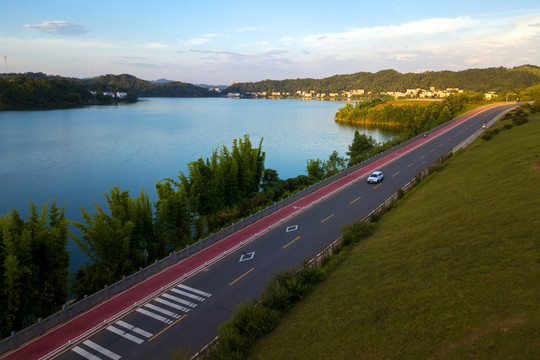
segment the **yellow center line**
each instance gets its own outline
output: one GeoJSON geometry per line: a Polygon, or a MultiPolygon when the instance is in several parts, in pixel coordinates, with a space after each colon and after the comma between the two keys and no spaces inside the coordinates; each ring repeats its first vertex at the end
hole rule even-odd
{"type": "Polygon", "coordinates": [[[148,341],[152,341],[155,338],[174,325],[187,316],[185,313],[184,315],[171,324],[161,331],[149,339],[148,341]]]}
{"type": "Polygon", "coordinates": [[[232,285],[241,279],[255,269],[253,268],[250,269],[250,270],[245,273],[229,284],[230,287],[232,285]]]}
{"type": "Polygon", "coordinates": [[[423,155],[419,158],[422,159],[426,156],[424,155],[423,155]]]}
{"type": "Polygon", "coordinates": [[[409,167],[413,165],[415,163],[411,163],[406,167],[409,167]]]}
{"type": "Polygon", "coordinates": [[[300,238],[300,236],[297,237],[293,240],[281,248],[285,249],[283,248],[285,248],[300,238]]]}
{"type": "Polygon", "coordinates": [[[350,204],[352,204],[361,198],[361,196],[359,196],[359,197],[350,202],[350,204]]]}
{"type": "Polygon", "coordinates": [[[438,146],[442,147],[444,144],[442,143],[438,146]]]}
{"type": "Polygon", "coordinates": [[[436,149],[432,149],[431,152],[434,152],[435,150],[436,149]]]}
{"type": "Polygon", "coordinates": [[[374,187],[373,188],[373,189],[377,189],[378,187],[382,185],[382,182],[380,183],[374,187]]]}
{"type": "Polygon", "coordinates": [[[398,172],[396,172],[396,173],[391,176],[394,177],[400,173],[398,172]]]}
{"type": "Polygon", "coordinates": [[[323,223],[327,220],[334,216],[336,214],[332,214],[326,218],[325,219],[320,222],[323,223]]]}

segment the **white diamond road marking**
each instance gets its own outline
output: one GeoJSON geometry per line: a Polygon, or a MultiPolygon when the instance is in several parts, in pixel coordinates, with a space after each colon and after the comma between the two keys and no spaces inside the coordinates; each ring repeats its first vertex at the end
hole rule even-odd
{"type": "Polygon", "coordinates": [[[122,357],[121,356],[97,344],[89,340],[87,340],[82,343],[89,347],[114,360],[118,360],[122,357]]]}
{"type": "Polygon", "coordinates": [[[153,334],[148,332],[144,330],[134,326],[121,320],[120,320],[115,323],[131,331],[139,334],[147,338],[149,338],[153,336],[153,334]]]}
{"type": "Polygon", "coordinates": [[[246,253],[242,254],[240,259],[239,262],[241,262],[253,259],[255,252],[248,252],[250,253],[246,253]]]}
{"type": "Polygon", "coordinates": [[[197,304],[187,301],[172,295],[165,293],[162,296],[174,301],[188,306],[192,308],[196,307],[197,305],[197,304]]]}
{"type": "Polygon", "coordinates": [[[141,344],[145,341],[141,339],[125,332],[113,326],[108,326],[107,329],[112,332],[138,344],[141,344]]]}
{"type": "Polygon", "coordinates": [[[150,309],[154,310],[163,314],[174,318],[177,319],[181,316],[168,310],[162,308],[149,303],[148,303],[144,305],[144,306],[150,309]]]}
{"type": "Polygon", "coordinates": [[[169,319],[151,312],[141,308],[137,308],[136,311],[143,314],[153,318],[159,321],[163,322],[167,324],[171,324],[173,321],[169,319]]]}
{"type": "Polygon", "coordinates": [[[190,287],[182,284],[180,284],[176,287],[182,288],[189,291],[202,295],[206,297],[209,297],[213,295],[211,294],[206,292],[193,288],[190,287]]]}
{"type": "Polygon", "coordinates": [[[154,300],[168,306],[182,311],[186,313],[189,312],[190,309],[176,304],[160,298],[159,298],[154,299],[154,300]]]}
{"type": "Polygon", "coordinates": [[[81,348],[77,346],[76,346],[71,350],[73,351],[87,359],[92,360],[102,360],[102,359],[96,356],[81,348]]]}
{"type": "Polygon", "coordinates": [[[189,293],[184,291],[173,288],[173,289],[170,290],[181,295],[197,300],[201,302],[205,300],[205,298],[192,294],[189,293]]]}
{"type": "Polygon", "coordinates": [[[290,226],[286,228],[286,232],[290,232],[295,231],[298,229],[298,225],[294,225],[290,226]]]}

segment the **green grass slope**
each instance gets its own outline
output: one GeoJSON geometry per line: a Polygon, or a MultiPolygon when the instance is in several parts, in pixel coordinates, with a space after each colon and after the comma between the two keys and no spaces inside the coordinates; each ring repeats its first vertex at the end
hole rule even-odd
{"type": "MultiPolygon", "coordinates": [[[[257,343],[249,356],[253,359],[538,359],[540,352],[540,117],[537,113],[526,124],[503,130],[488,141],[480,139],[448,161],[445,166],[404,197],[395,208],[380,218],[375,234],[357,245],[321,285],[290,312],[274,332],[257,343]]],[[[494,126],[502,128],[503,121],[494,126]]]]}

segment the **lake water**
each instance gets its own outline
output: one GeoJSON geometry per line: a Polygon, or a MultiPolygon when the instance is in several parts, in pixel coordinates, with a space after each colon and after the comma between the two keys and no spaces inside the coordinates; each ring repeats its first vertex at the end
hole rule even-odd
{"type": "MultiPolygon", "coordinates": [[[[180,171],[187,172],[187,162],[211,156],[212,151],[223,144],[230,148],[234,139],[249,135],[255,148],[263,136],[263,149],[266,153],[265,167],[277,170],[280,178],[284,179],[306,173],[306,160],[312,158],[327,159],[334,149],[344,156],[353,138],[354,128],[334,123],[334,115],[344,102],[305,100],[258,100],[215,98],[188,99],[150,98],[129,105],[88,107],[78,109],[43,111],[0,112],[0,214],[6,214],[13,206],[22,214],[28,214],[29,196],[39,206],[47,200],[56,198],[59,206],[67,202],[66,217],[79,222],[81,205],[91,212],[93,203],[105,204],[104,193],[116,185],[136,197],[144,186],[151,201],[156,201],[155,182],[165,178],[174,178],[180,171]]],[[[71,270],[78,268],[85,258],[71,241],[68,247],[72,253],[71,270]]],[[[391,139],[392,133],[375,130],[360,130],[381,142],[391,139]]]]}

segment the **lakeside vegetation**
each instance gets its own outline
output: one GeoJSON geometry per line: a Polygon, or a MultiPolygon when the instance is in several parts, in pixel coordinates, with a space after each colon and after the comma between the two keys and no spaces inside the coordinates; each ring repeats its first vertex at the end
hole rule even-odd
{"type": "Polygon", "coordinates": [[[396,127],[413,131],[415,135],[419,134],[447,121],[453,118],[470,103],[481,104],[484,100],[480,94],[456,94],[448,97],[441,101],[426,103],[413,103],[409,105],[405,105],[402,103],[394,104],[393,102],[385,103],[380,99],[376,99],[370,101],[358,102],[354,105],[350,103],[339,109],[335,116],[336,122],[355,125],[384,126],[396,127]]]}
{"type": "Polygon", "coordinates": [[[131,92],[127,92],[125,98],[119,99],[112,96],[104,95],[103,92],[113,90],[109,87],[90,88],[79,80],[55,76],[47,76],[43,74],[23,74],[21,75],[11,75],[8,77],[0,77],[0,111],[13,110],[44,110],[70,108],[93,105],[108,105],[120,103],[127,103],[137,101],[137,96],[131,92]]]}
{"type": "MultiPolygon", "coordinates": [[[[0,217],[0,261],[6,309],[10,309],[10,319],[5,320],[2,335],[6,336],[10,330],[18,330],[60,309],[70,292],[80,298],[115,282],[135,271],[145,263],[143,255],[146,249],[149,254],[148,261],[152,262],[165,256],[172,250],[178,250],[213,232],[345,168],[347,160],[334,153],[326,161],[308,160],[306,170],[308,174],[281,180],[274,169],[264,169],[265,154],[262,150],[262,140],[258,147],[253,147],[247,135],[242,139],[234,140],[231,150],[224,146],[215,150],[212,157],[191,162],[188,167],[189,174],[181,174],[175,179],[165,179],[156,185],[158,200],[152,204],[143,188],[136,198],[116,186],[105,195],[108,208],[95,207],[92,212],[81,209],[84,223],[73,223],[82,233],[72,237],[91,261],[78,271],[73,280],[67,270],[68,264],[64,262],[68,232],[62,229],[67,225],[63,207],[44,205],[40,214],[31,203],[31,216],[26,220],[20,217],[16,209],[0,217]],[[33,300],[48,292],[23,279],[39,271],[52,280],[41,282],[48,289],[55,288],[54,296],[48,296],[48,303],[38,306],[41,300],[33,300]],[[27,256],[28,245],[41,246],[40,252],[48,255],[40,257],[27,256]]],[[[364,135],[358,133],[349,148],[349,165],[407,139],[406,134],[384,144],[376,144],[364,135]]]]}
{"type": "Polygon", "coordinates": [[[47,75],[42,73],[28,73],[24,74],[11,74],[0,77],[0,111],[15,110],[45,110],[70,108],[94,105],[107,105],[136,102],[139,97],[210,97],[221,96],[218,92],[190,84],[178,82],[155,83],[139,79],[131,75],[124,74],[120,75],[107,75],[89,79],[81,79],[47,75]],[[125,92],[125,97],[121,98],[109,95],[118,92],[125,92]]]}
{"type": "MultiPolygon", "coordinates": [[[[143,252],[148,251],[150,262],[165,257],[171,250],[177,250],[274,202],[344,169],[347,161],[335,152],[325,161],[308,159],[306,170],[308,174],[285,180],[281,180],[274,169],[264,169],[265,154],[262,150],[262,140],[258,147],[254,149],[247,134],[243,139],[234,140],[230,150],[224,146],[214,151],[211,157],[205,160],[201,158],[188,164],[189,174],[180,173],[176,179],[164,179],[156,185],[158,200],[152,204],[143,188],[136,198],[116,187],[105,193],[108,209],[97,206],[90,212],[82,208],[83,223],[71,222],[80,231],[80,235],[70,235],[91,261],[81,267],[72,280],[67,271],[68,264],[59,260],[65,258],[65,246],[56,246],[60,243],[67,244],[68,232],[58,229],[57,218],[64,219],[64,208],[44,206],[41,215],[37,215],[34,203],[30,205],[32,215],[26,223],[18,214],[16,209],[1,217],[0,228],[1,251],[6,284],[5,302],[10,303],[12,320],[5,322],[4,337],[10,329],[19,329],[59,309],[67,299],[69,292],[81,298],[117,281],[135,271],[144,264],[143,252]],[[35,308],[33,299],[42,296],[27,285],[32,283],[21,280],[35,272],[40,265],[45,274],[51,273],[46,268],[62,268],[64,272],[60,273],[55,269],[54,284],[46,285],[61,291],[47,307],[35,308]],[[51,259],[29,257],[25,255],[29,240],[37,237],[44,253],[50,254],[51,259]],[[41,230],[35,226],[39,217],[41,230]]],[[[377,144],[365,135],[356,133],[348,152],[349,166],[408,138],[404,135],[386,144],[377,144]]],[[[68,223],[61,222],[62,227],[68,223]]]]}
{"type": "Polygon", "coordinates": [[[364,72],[342,75],[336,75],[321,79],[308,78],[304,79],[266,80],[255,82],[235,83],[222,91],[226,93],[234,93],[265,92],[269,94],[274,92],[289,93],[292,97],[298,91],[321,93],[334,93],[356,89],[362,89],[366,92],[363,98],[378,97],[380,92],[395,91],[404,91],[408,89],[422,88],[427,89],[434,87],[438,89],[459,88],[466,91],[481,92],[493,91],[497,93],[514,93],[520,89],[524,89],[540,83],[540,67],[533,65],[524,65],[510,69],[503,67],[480,69],[471,69],[460,71],[429,71],[421,73],[407,73],[403,74],[391,69],[374,73],[364,72]]]}
{"type": "Polygon", "coordinates": [[[447,359],[480,358],[484,359],[503,358],[536,359],[538,352],[538,334],[540,330],[539,233],[540,181],[540,103],[532,107],[525,105],[500,120],[490,129],[496,136],[479,139],[435,170],[433,174],[408,193],[374,223],[356,223],[343,228],[344,245],[319,268],[283,271],[270,280],[259,302],[251,301],[239,307],[231,320],[220,327],[217,342],[208,359],[325,359],[438,358],[447,359]],[[513,174],[520,174],[518,187],[513,174]]]}

